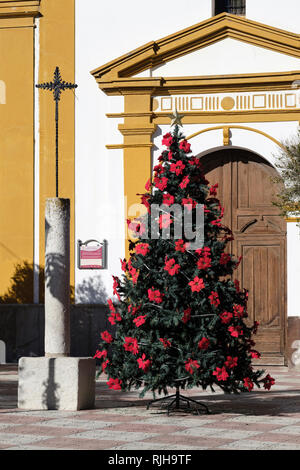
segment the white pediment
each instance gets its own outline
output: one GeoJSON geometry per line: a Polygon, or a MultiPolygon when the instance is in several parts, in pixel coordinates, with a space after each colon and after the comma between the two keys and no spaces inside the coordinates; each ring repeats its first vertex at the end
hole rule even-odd
{"type": "Polygon", "coordinates": [[[139,73],[134,77],[165,77],[221,75],[256,73],[268,73],[300,70],[300,59],[296,57],[257,46],[231,38],[226,38],[215,43],[192,52],[162,64],[139,73]]]}

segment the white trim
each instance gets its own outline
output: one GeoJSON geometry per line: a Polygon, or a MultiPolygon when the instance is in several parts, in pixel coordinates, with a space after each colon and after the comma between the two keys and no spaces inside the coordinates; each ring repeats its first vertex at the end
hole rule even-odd
{"type": "MultiPolygon", "coordinates": [[[[33,301],[35,304],[39,303],[39,268],[40,258],[39,254],[40,234],[39,228],[40,224],[40,210],[39,206],[40,198],[40,179],[39,175],[40,169],[40,130],[39,107],[39,92],[37,88],[35,88],[34,93],[35,106],[34,107],[34,246],[33,263],[34,267],[33,276],[33,301]]],[[[35,84],[37,84],[39,80],[40,46],[40,36],[39,19],[36,17],[35,38],[34,37],[35,45],[35,57],[34,74],[35,84]]]]}

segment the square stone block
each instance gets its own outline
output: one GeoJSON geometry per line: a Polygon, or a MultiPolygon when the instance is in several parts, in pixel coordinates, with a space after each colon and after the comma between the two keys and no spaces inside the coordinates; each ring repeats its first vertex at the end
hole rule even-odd
{"type": "Polygon", "coordinates": [[[70,410],[75,411],[83,409],[90,409],[94,408],[95,402],[95,380],[96,364],[95,359],[91,358],[55,357],[24,357],[19,359],[18,371],[19,375],[18,392],[18,408],[29,410],[70,410]]]}

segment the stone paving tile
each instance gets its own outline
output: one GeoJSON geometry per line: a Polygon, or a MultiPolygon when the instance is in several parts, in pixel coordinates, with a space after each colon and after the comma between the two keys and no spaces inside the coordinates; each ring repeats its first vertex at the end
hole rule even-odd
{"type": "MultiPolygon", "coordinates": [[[[155,443],[135,442],[130,442],[130,443],[122,445],[120,445],[110,448],[110,450],[137,450],[141,451],[146,450],[161,450],[165,451],[166,450],[166,446],[162,444],[155,443]]],[[[186,450],[195,450],[195,447],[192,447],[188,445],[168,445],[167,450],[177,450],[181,451],[186,450]]],[[[197,449],[205,450],[209,449],[206,447],[200,447],[197,449]]]]}
{"type": "MultiPolygon", "coordinates": [[[[82,420],[107,421],[105,422],[110,421],[111,423],[118,422],[128,422],[128,416],[122,416],[122,415],[111,412],[110,414],[106,414],[102,413],[102,409],[100,412],[97,410],[92,410],[88,412],[82,412],[82,415],[76,416],[76,418],[79,422],[82,420]]],[[[133,415],[131,416],[130,417],[130,421],[134,421],[139,422],[143,421],[143,420],[142,416],[137,416],[133,415]]]]}
{"type": "Polygon", "coordinates": [[[299,437],[299,443],[300,441],[300,426],[290,425],[291,426],[280,427],[279,429],[271,431],[272,433],[289,434],[295,435],[299,437]]]}
{"type": "Polygon", "coordinates": [[[184,426],[189,428],[192,427],[204,426],[208,424],[220,422],[220,420],[215,417],[209,419],[201,417],[193,419],[188,416],[178,417],[176,418],[172,415],[168,416],[162,415],[157,415],[159,416],[149,418],[145,418],[144,423],[149,424],[161,425],[184,426]]]}
{"type": "Polygon", "coordinates": [[[44,436],[46,439],[55,436],[65,436],[74,433],[74,434],[79,432],[79,427],[70,428],[66,429],[65,427],[45,427],[38,425],[36,426],[31,424],[26,427],[19,425],[10,428],[4,429],[7,434],[12,433],[10,434],[25,435],[31,435],[44,436]]]}
{"type": "Polygon", "coordinates": [[[278,429],[278,424],[262,423],[255,423],[233,422],[226,421],[222,420],[224,421],[217,423],[211,423],[206,425],[206,429],[215,429],[216,427],[221,430],[221,429],[225,432],[227,431],[231,433],[232,430],[240,431],[241,430],[243,431],[266,432],[278,429]]]}
{"type": "Polygon", "coordinates": [[[120,441],[135,441],[144,440],[158,435],[158,431],[157,433],[132,432],[112,431],[110,429],[98,430],[100,429],[90,430],[91,431],[80,432],[73,435],[68,435],[68,438],[85,439],[105,440],[110,439],[108,440],[113,440],[115,444],[120,441]]]}
{"type": "Polygon", "coordinates": [[[249,440],[245,441],[241,440],[239,441],[233,442],[218,448],[217,450],[274,450],[300,450],[300,443],[299,445],[291,443],[279,443],[281,442],[276,443],[267,441],[260,442],[253,440],[249,440]]]}
{"type": "Polygon", "coordinates": [[[149,439],[147,439],[146,443],[151,444],[159,442],[160,444],[165,445],[166,449],[169,449],[169,445],[187,446],[191,449],[196,450],[200,448],[214,448],[218,446],[228,444],[234,440],[229,437],[225,438],[224,433],[222,438],[217,438],[209,436],[198,436],[182,435],[175,434],[171,435],[163,435],[149,439]]]}
{"type": "Polygon", "coordinates": [[[81,430],[88,429],[101,429],[115,425],[115,422],[92,420],[69,419],[54,419],[47,421],[41,422],[39,426],[47,428],[54,427],[68,428],[83,429],[81,430]]]}
{"type": "MultiPolygon", "coordinates": [[[[86,439],[74,438],[69,436],[67,437],[51,438],[39,443],[35,445],[36,449],[37,450],[44,447],[48,449],[57,450],[99,450],[110,449],[111,447],[116,445],[116,442],[111,440],[105,439],[101,440],[93,439],[86,439]]],[[[119,443],[125,443],[124,440],[119,443]]]]}
{"type": "Polygon", "coordinates": [[[300,412],[298,418],[287,417],[285,416],[257,416],[249,415],[245,416],[243,415],[230,418],[226,421],[232,422],[251,423],[267,423],[279,425],[283,426],[298,423],[300,423],[300,412]]]}
{"type": "Polygon", "coordinates": [[[157,433],[171,433],[183,430],[187,427],[183,421],[181,426],[175,426],[170,423],[170,425],[156,424],[149,424],[145,422],[140,424],[130,422],[126,422],[128,423],[116,424],[108,429],[111,431],[134,432],[157,433]]]}
{"type": "Polygon", "coordinates": [[[185,430],[173,433],[173,436],[190,436],[197,437],[195,436],[204,437],[221,438],[228,436],[231,440],[238,439],[249,438],[259,434],[257,431],[232,430],[227,433],[222,429],[202,427],[203,428],[197,428],[193,427],[195,428],[190,428],[185,430]]]}
{"type": "Polygon", "coordinates": [[[265,434],[255,436],[255,440],[260,441],[268,441],[276,443],[281,442],[285,443],[287,442],[293,444],[300,444],[300,436],[298,435],[282,433],[278,432],[278,433],[271,431],[270,432],[264,433],[265,434]]]}
{"type": "Polygon", "coordinates": [[[31,434],[22,435],[18,433],[11,433],[5,432],[7,433],[0,433],[0,445],[2,444],[8,443],[11,445],[15,445],[16,443],[27,444],[40,441],[41,440],[48,439],[48,436],[44,436],[31,434]]]}

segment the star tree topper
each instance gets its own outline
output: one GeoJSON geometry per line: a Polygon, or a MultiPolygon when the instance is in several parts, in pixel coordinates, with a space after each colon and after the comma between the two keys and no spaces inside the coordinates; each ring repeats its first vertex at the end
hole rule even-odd
{"type": "Polygon", "coordinates": [[[182,127],[183,127],[182,124],[181,119],[185,116],[178,114],[178,112],[176,108],[172,115],[170,115],[168,116],[172,119],[171,123],[171,127],[177,124],[178,125],[182,127]]]}

